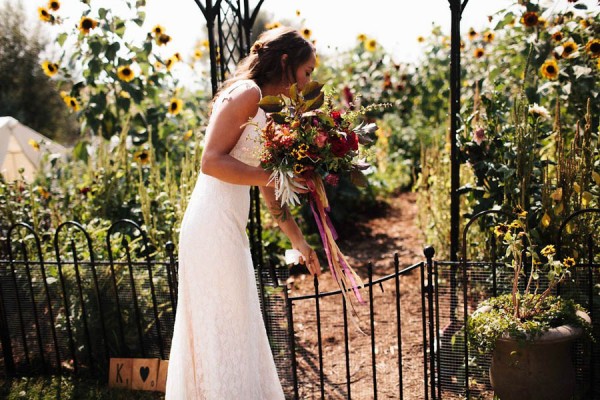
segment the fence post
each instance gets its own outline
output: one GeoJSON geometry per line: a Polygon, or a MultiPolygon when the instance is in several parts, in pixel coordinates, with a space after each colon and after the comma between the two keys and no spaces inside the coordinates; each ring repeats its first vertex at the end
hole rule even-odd
{"type": "Polygon", "coordinates": [[[436,382],[436,361],[435,357],[436,351],[435,345],[437,334],[435,331],[434,308],[434,298],[433,298],[435,287],[434,289],[433,268],[433,258],[435,254],[434,248],[431,246],[427,246],[424,250],[424,254],[427,260],[427,286],[425,291],[427,298],[428,315],[427,322],[429,334],[429,356],[430,382],[431,398],[435,400],[437,399],[436,382]]]}
{"type": "Polygon", "coordinates": [[[2,345],[2,348],[6,375],[10,377],[15,375],[15,368],[13,355],[12,350],[12,346],[8,326],[7,316],[5,310],[4,297],[0,284],[0,341],[2,345]]]}

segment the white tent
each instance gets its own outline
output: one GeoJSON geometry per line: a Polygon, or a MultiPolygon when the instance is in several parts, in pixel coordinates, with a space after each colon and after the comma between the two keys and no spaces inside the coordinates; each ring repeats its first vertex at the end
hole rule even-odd
{"type": "Polygon", "coordinates": [[[24,168],[24,176],[26,180],[31,181],[40,165],[43,155],[47,153],[56,154],[63,156],[67,154],[67,149],[63,146],[42,135],[11,117],[0,117],[0,172],[8,182],[19,178],[19,169],[24,168]]]}

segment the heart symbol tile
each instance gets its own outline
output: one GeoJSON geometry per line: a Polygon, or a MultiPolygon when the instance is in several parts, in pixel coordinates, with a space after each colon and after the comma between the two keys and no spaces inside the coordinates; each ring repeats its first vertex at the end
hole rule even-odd
{"type": "Polygon", "coordinates": [[[145,382],[149,375],[150,370],[149,367],[140,367],[140,375],[142,379],[143,382],[145,382]]]}

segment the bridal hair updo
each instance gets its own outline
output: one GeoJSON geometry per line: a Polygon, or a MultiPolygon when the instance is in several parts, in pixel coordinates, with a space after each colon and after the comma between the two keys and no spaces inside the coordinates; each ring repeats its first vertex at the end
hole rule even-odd
{"type": "Polygon", "coordinates": [[[224,82],[219,92],[225,89],[235,82],[240,80],[249,79],[253,80],[261,87],[268,83],[279,83],[286,79],[295,80],[295,73],[298,67],[307,61],[315,50],[311,42],[307,41],[297,30],[286,27],[282,27],[263,31],[251,48],[249,55],[240,61],[234,74],[231,78],[224,82]],[[285,63],[280,62],[283,54],[288,54],[285,63]]]}

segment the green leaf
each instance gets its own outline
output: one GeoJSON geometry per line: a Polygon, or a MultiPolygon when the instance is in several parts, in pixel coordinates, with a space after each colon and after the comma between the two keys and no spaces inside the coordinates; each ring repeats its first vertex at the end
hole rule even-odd
{"type": "Polygon", "coordinates": [[[285,114],[281,113],[271,113],[270,115],[271,117],[274,121],[275,122],[279,124],[283,124],[286,123],[286,119],[285,114]]]}
{"type": "Polygon", "coordinates": [[[285,104],[281,98],[277,96],[264,96],[258,104],[260,108],[269,113],[279,112],[284,108],[285,104]]]}
{"type": "Polygon", "coordinates": [[[88,142],[84,140],[82,140],[77,143],[73,150],[73,154],[75,158],[80,160],[84,162],[88,162],[88,156],[87,148],[88,142]]]}
{"type": "Polygon", "coordinates": [[[95,57],[98,57],[102,49],[102,44],[98,41],[90,41],[89,43],[90,49],[92,53],[95,57]]]}
{"type": "Polygon", "coordinates": [[[324,85],[319,83],[320,82],[312,81],[308,83],[307,83],[303,89],[302,94],[305,100],[310,100],[315,98],[321,94],[322,94],[322,89],[324,85]]]}
{"type": "Polygon", "coordinates": [[[104,8],[99,8],[98,13],[99,19],[104,20],[106,19],[106,17],[108,10],[104,8]]]}
{"type": "Polygon", "coordinates": [[[289,97],[293,102],[297,102],[298,100],[297,84],[294,84],[290,87],[289,92],[289,97]]]}
{"type": "Polygon", "coordinates": [[[146,14],[145,12],[141,11],[139,11],[138,14],[138,18],[133,19],[133,22],[137,24],[138,26],[142,26],[145,20],[146,14]]]}
{"type": "Polygon", "coordinates": [[[306,102],[306,111],[309,111],[317,109],[321,107],[324,103],[324,94],[323,92],[319,92],[318,96],[306,102]]]}
{"type": "Polygon", "coordinates": [[[105,52],[106,58],[110,61],[114,60],[120,48],[120,43],[118,42],[112,42],[107,48],[105,52]]]}
{"type": "Polygon", "coordinates": [[[587,5],[582,3],[579,3],[574,5],[574,8],[581,10],[587,10],[587,5]]]}
{"type": "Polygon", "coordinates": [[[64,46],[63,45],[68,36],[67,33],[63,32],[57,36],[57,41],[60,46],[64,46]]]}

